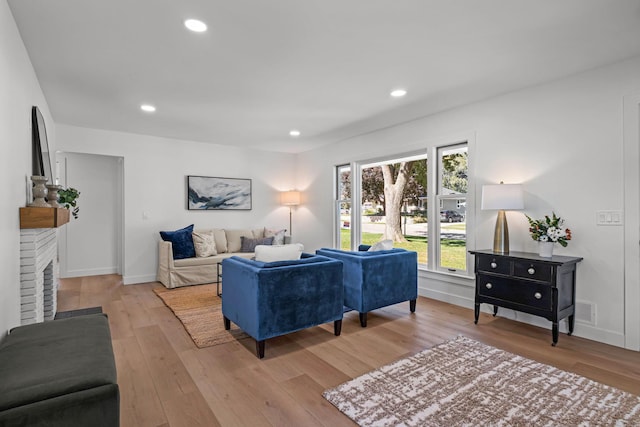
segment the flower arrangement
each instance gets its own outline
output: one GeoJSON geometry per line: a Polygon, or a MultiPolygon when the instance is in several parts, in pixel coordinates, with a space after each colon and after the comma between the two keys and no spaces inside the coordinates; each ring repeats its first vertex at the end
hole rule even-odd
{"type": "Polygon", "coordinates": [[[568,244],[568,241],[571,240],[571,229],[563,227],[564,220],[552,212],[552,216],[550,218],[547,214],[542,220],[534,220],[527,215],[526,216],[530,225],[529,231],[533,240],[543,242],[556,242],[565,248],[568,244]]]}

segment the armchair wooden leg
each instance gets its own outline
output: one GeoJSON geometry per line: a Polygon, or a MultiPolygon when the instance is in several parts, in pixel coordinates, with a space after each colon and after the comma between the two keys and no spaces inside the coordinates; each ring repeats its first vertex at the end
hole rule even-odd
{"type": "Polygon", "coordinates": [[[416,299],[412,299],[414,300],[410,300],[410,312],[414,313],[416,309],[416,299]]]}
{"type": "Polygon", "coordinates": [[[359,313],[359,317],[361,325],[361,327],[366,327],[367,325],[367,314],[366,312],[364,313],[359,313]]]}
{"type": "Polygon", "coordinates": [[[265,340],[259,340],[261,341],[256,340],[256,349],[257,355],[260,359],[264,358],[265,346],[265,340]]]}
{"type": "Polygon", "coordinates": [[[341,333],[342,319],[334,321],[334,334],[335,336],[339,336],[341,333]]]}
{"type": "Polygon", "coordinates": [[[230,330],[230,320],[227,318],[223,316],[224,326],[225,330],[230,330]]]}

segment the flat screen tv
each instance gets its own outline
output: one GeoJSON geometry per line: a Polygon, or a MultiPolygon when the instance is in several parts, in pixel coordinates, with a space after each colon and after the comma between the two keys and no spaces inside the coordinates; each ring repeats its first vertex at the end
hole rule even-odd
{"type": "Polygon", "coordinates": [[[33,152],[32,161],[32,175],[45,176],[48,180],[47,184],[55,184],[53,181],[52,167],[44,118],[37,106],[32,106],[32,148],[33,152]]]}

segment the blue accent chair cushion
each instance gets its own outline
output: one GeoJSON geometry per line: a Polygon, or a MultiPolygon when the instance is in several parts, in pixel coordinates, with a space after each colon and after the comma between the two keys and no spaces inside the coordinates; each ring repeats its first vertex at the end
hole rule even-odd
{"type": "Polygon", "coordinates": [[[194,226],[192,223],[191,225],[175,231],[160,231],[161,238],[165,241],[169,241],[172,243],[173,259],[179,259],[192,258],[196,256],[195,247],[193,241],[192,234],[194,226]]]}
{"type": "Polygon", "coordinates": [[[256,340],[258,357],[264,356],[264,340],[333,321],[335,335],[339,335],[343,311],[342,263],[326,257],[303,253],[301,259],[297,260],[270,262],[266,263],[233,256],[222,261],[222,285],[223,289],[222,310],[227,330],[230,320],[256,340]]]}
{"type": "Polygon", "coordinates": [[[410,301],[410,310],[415,312],[415,304],[417,297],[417,253],[398,248],[387,250],[368,252],[369,245],[361,245],[358,251],[346,251],[329,248],[323,248],[317,251],[316,254],[343,261],[344,306],[359,311],[362,326],[366,326],[366,313],[376,309],[406,301],[410,301]]]}

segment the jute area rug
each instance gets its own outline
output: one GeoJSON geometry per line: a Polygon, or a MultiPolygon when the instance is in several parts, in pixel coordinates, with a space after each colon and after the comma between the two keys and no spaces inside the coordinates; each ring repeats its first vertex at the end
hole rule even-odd
{"type": "Polygon", "coordinates": [[[361,426],[635,426],[640,425],[640,398],[617,389],[593,381],[586,378],[503,351],[461,336],[454,339],[356,378],[337,387],[324,392],[323,396],[347,416],[361,426]]]}
{"type": "Polygon", "coordinates": [[[198,348],[203,348],[233,341],[240,339],[249,338],[249,336],[232,323],[230,331],[224,330],[223,318],[221,308],[221,298],[216,295],[216,285],[197,285],[173,289],[161,288],[155,288],[154,291],[173,312],[182,323],[198,348]]]}

